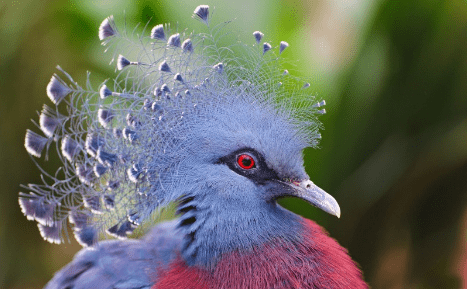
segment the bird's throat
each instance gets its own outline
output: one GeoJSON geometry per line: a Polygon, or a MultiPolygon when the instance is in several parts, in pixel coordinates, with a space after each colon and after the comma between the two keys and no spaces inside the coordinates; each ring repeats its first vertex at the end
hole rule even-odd
{"type": "Polygon", "coordinates": [[[196,206],[184,211],[180,219],[179,227],[185,236],[182,247],[182,256],[187,264],[199,266],[205,268],[211,268],[215,267],[221,257],[226,254],[233,252],[251,252],[254,248],[263,244],[279,238],[286,241],[295,242],[300,241],[301,237],[300,232],[303,228],[301,220],[302,218],[286,210],[274,203],[258,208],[254,211],[244,211],[240,210],[230,211],[227,210],[214,212],[200,210],[196,206]]]}

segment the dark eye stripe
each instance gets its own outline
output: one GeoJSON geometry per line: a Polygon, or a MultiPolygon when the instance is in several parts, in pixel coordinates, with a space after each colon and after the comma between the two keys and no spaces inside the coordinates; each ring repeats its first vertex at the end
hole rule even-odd
{"type": "Polygon", "coordinates": [[[240,175],[244,176],[259,185],[262,185],[272,180],[278,180],[279,178],[276,172],[271,168],[267,166],[263,156],[252,148],[245,147],[233,152],[228,155],[221,157],[215,164],[223,164],[227,165],[230,169],[240,175]]]}

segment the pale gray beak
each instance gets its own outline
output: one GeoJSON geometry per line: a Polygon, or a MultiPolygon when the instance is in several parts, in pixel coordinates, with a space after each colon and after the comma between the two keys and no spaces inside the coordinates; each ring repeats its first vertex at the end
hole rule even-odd
{"type": "Polygon", "coordinates": [[[333,197],[317,186],[310,180],[302,180],[304,181],[290,183],[290,185],[293,189],[294,192],[292,196],[300,198],[306,201],[312,205],[323,210],[324,211],[339,218],[341,214],[339,206],[337,202],[333,197]]]}

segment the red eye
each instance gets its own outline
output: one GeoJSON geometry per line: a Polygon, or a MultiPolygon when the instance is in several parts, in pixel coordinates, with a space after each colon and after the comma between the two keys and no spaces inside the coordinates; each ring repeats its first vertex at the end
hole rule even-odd
{"type": "Polygon", "coordinates": [[[251,169],[255,167],[255,162],[252,156],[251,156],[247,154],[242,154],[238,156],[237,161],[238,165],[242,168],[247,170],[251,169]]]}

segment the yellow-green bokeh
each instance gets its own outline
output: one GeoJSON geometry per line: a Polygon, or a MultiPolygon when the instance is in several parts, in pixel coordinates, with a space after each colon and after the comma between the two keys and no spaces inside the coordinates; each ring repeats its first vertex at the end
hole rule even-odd
{"type": "MultiPolygon", "coordinates": [[[[26,0],[22,1],[0,1],[0,282],[0,288],[42,288],[56,270],[68,263],[79,248],[75,242],[58,246],[47,243],[41,239],[35,223],[27,221],[20,211],[17,200],[20,184],[40,182],[39,172],[25,151],[23,143],[26,128],[31,128],[43,103],[50,103],[45,93],[45,88],[58,63],[84,86],[87,70],[92,71],[92,82],[96,85],[112,75],[114,70],[97,37],[97,29],[103,18],[113,14],[118,24],[126,23],[131,28],[140,22],[152,25],[169,22],[171,26],[199,31],[202,24],[190,18],[196,5],[205,4],[215,7],[213,22],[233,21],[228,27],[242,42],[252,42],[252,31],[263,31],[267,40],[276,45],[283,39],[290,44],[284,54],[290,72],[310,80],[310,91],[327,101],[328,114],[320,118],[324,124],[323,139],[318,150],[305,150],[306,168],[312,180],[335,197],[341,205],[342,217],[338,219],[321,212],[298,200],[284,200],[283,204],[324,226],[342,244],[349,249],[351,256],[361,265],[367,281],[375,288],[461,288],[466,286],[467,270],[467,111],[467,0],[405,0],[227,1],[201,1],[26,0]]],[[[56,167],[53,161],[45,166],[56,167]]]]}

